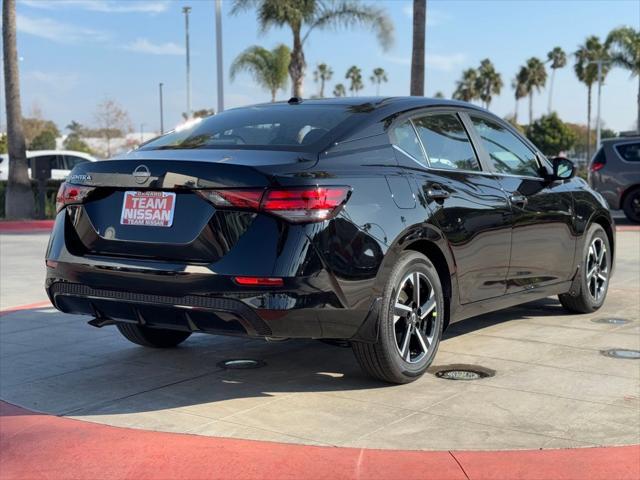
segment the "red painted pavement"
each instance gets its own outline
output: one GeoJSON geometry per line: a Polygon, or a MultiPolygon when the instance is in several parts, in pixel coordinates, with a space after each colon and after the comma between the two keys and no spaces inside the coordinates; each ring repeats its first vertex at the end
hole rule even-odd
{"type": "MultiPolygon", "coordinates": [[[[12,307],[0,310],[0,317],[14,312],[42,308],[49,306],[53,306],[49,300],[39,302],[12,307]]],[[[1,480],[1,476],[0,479],[1,480]]]]}
{"type": "Polygon", "coordinates": [[[0,233],[27,233],[48,232],[53,228],[54,220],[22,220],[20,221],[0,221],[0,233]]]}
{"type": "Polygon", "coordinates": [[[640,446],[559,450],[490,452],[404,451],[317,447],[177,434],[120,428],[35,413],[0,401],[0,476],[1,480],[26,479],[209,479],[306,479],[463,479],[505,479],[637,480],[640,476],[640,446]]]}

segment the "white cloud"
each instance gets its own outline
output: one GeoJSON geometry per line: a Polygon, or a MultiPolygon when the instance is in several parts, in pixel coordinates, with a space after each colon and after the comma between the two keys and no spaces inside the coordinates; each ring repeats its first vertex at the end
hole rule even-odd
{"type": "Polygon", "coordinates": [[[17,14],[17,28],[18,32],[32,35],[59,43],[100,42],[108,40],[110,36],[107,32],[95,30],[70,24],[66,24],[50,18],[35,18],[17,14]]]}
{"type": "Polygon", "coordinates": [[[33,71],[28,71],[24,73],[23,77],[25,81],[32,81],[41,85],[47,88],[47,90],[64,91],[69,91],[78,85],[79,81],[79,76],[75,73],[44,72],[39,70],[35,70],[33,71]]]}
{"type": "MultiPolygon", "coordinates": [[[[466,59],[466,55],[459,53],[451,54],[447,55],[427,53],[425,56],[425,60],[426,68],[441,71],[450,71],[464,63],[466,59]]],[[[385,55],[384,59],[392,63],[407,66],[411,64],[411,57],[402,57],[385,55]]]]}
{"type": "Polygon", "coordinates": [[[183,55],[185,52],[184,47],[172,42],[169,42],[158,44],[153,43],[145,38],[139,38],[134,42],[123,47],[127,50],[135,52],[157,55],[183,55]]]}
{"type": "Polygon", "coordinates": [[[168,10],[170,4],[169,0],[129,0],[116,2],[112,0],[58,0],[54,1],[36,0],[20,0],[20,3],[33,8],[48,9],[57,9],[61,7],[68,7],[77,8],[90,11],[106,13],[129,13],[133,12],[157,14],[168,10]]]}

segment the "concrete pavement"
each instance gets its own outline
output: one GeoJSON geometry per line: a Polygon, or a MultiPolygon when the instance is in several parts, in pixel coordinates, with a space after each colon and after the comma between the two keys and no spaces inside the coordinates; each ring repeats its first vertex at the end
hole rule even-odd
{"type": "MultiPolygon", "coordinates": [[[[98,329],[86,325],[86,318],[60,314],[49,308],[15,312],[0,317],[0,399],[35,410],[110,425],[171,432],[316,445],[329,445],[410,450],[433,449],[454,450],[531,449],[640,443],[640,361],[606,358],[599,351],[610,348],[640,349],[640,231],[618,232],[617,270],[604,308],[592,315],[566,315],[555,297],[458,323],[449,329],[430,372],[455,364],[473,365],[495,370],[495,376],[470,382],[444,380],[430,374],[412,384],[394,387],[371,381],[361,374],[350,350],[313,341],[270,343],[254,340],[194,335],[180,348],[169,351],[149,350],[127,343],[113,327],[98,329]],[[256,370],[223,370],[216,365],[227,358],[256,358],[267,364],[256,370]],[[596,323],[592,320],[614,317],[633,321],[624,325],[596,323]]],[[[1,235],[0,239],[2,308],[45,299],[42,284],[46,235],[1,235]]]]}

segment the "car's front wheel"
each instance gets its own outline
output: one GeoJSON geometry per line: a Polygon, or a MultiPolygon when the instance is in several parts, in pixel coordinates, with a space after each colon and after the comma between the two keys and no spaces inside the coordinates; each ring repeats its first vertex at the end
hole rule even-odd
{"type": "Polygon", "coordinates": [[[171,348],[177,346],[188,338],[192,333],[174,330],[149,328],[145,326],[134,324],[118,323],[117,327],[121,334],[130,341],[141,346],[159,348],[171,348]]]}
{"type": "Polygon", "coordinates": [[[352,346],[356,357],[364,372],[373,377],[387,382],[402,384],[416,380],[427,370],[435,356],[443,329],[444,299],[439,277],[435,268],[428,258],[416,252],[406,252],[401,257],[391,273],[386,285],[378,320],[378,337],[375,343],[352,342],[352,346]]]}
{"type": "Polygon", "coordinates": [[[589,228],[583,254],[583,267],[579,273],[580,277],[580,291],[559,295],[560,302],[567,310],[578,313],[590,313],[596,311],[603,305],[607,292],[612,268],[611,261],[612,257],[608,238],[603,228],[599,225],[594,224],[589,228]]]}

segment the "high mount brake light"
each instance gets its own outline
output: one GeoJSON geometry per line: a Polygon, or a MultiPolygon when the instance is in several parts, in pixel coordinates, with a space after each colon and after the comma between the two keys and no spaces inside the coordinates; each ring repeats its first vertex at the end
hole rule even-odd
{"type": "Polygon", "coordinates": [[[65,206],[72,204],[81,204],[85,199],[94,189],[94,187],[82,186],[75,185],[64,182],[60,186],[56,198],[56,213],[60,212],[65,206]]]}
{"type": "Polygon", "coordinates": [[[350,191],[350,187],[340,186],[331,186],[329,187],[303,187],[264,189],[238,189],[198,190],[198,193],[218,208],[239,209],[245,209],[270,213],[296,223],[322,221],[333,217],[348,198],[350,191]]]}

